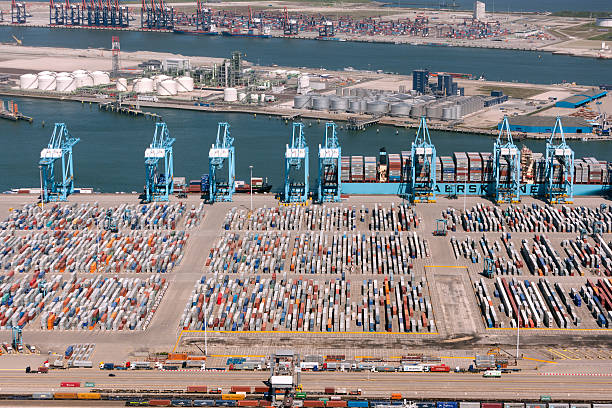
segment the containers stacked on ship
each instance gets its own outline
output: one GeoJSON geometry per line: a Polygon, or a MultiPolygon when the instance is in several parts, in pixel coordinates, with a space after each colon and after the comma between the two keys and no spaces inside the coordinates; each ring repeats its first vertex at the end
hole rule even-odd
{"type": "Polygon", "coordinates": [[[434,145],[432,144],[426,122],[426,119],[423,115],[414,142],[412,143],[411,156],[411,177],[409,185],[408,197],[411,202],[435,202],[436,184],[436,150],[434,145]]]}
{"type": "Polygon", "coordinates": [[[378,180],[383,183],[388,181],[388,158],[387,153],[385,148],[384,147],[380,149],[379,154],[379,156],[378,180]]]}
{"type": "Polygon", "coordinates": [[[410,151],[401,151],[402,175],[402,181],[407,182],[409,182],[411,175],[411,160],[412,152],[410,151]]]}
{"type": "Polygon", "coordinates": [[[364,180],[367,182],[377,182],[377,166],[376,157],[372,156],[367,156],[364,160],[364,180]]]}
{"type": "Polygon", "coordinates": [[[342,182],[349,182],[350,180],[350,156],[342,156],[341,159],[341,178],[340,178],[342,182]]]}
{"type": "Polygon", "coordinates": [[[401,175],[402,171],[401,168],[401,161],[400,154],[388,154],[387,156],[388,158],[387,175],[388,182],[396,183],[401,181],[401,175]]]}
{"type": "Polygon", "coordinates": [[[503,123],[494,146],[494,173],[495,181],[494,194],[496,203],[516,203],[520,202],[520,184],[521,180],[520,173],[520,151],[513,142],[507,117],[504,117],[503,123]]]}
{"type": "Polygon", "coordinates": [[[326,125],[324,145],[319,145],[319,175],[318,196],[319,202],[340,202],[341,178],[342,167],[341,164],[341,148],[338,141],[336,130],[336,124],[329,121],[326,125]]]}
{"type": "Polygon", "coordinates": [[[493,182],[493,170],[494,170],[492,153],[488,152],[480,152],[482,163],[482,182],[487,184],[493,182]]]}
{"type": "Polygon", "coordinates": [[[481,183],[483,178],[482,177],[482,159],[479,153],[475,152],[468,152],[467,155],[469,163],[469,182],[474,183],[481,183]]]}
{"type": "Polygon", "coordinates": [[[566,144],[561,119],[557,117],[555,125],[546,145],[546,168],[545,197],[550,204],[564,204],[573,202],[574,164],[574,151],[566,144]],[[560,143],[555,144],[555,135],[560,137],[560,143]]]}
{"type": "Polygon", "coordinates": [[[363,156],[351,156],[351,182],[364,182],[364,167],[363,156]]]}

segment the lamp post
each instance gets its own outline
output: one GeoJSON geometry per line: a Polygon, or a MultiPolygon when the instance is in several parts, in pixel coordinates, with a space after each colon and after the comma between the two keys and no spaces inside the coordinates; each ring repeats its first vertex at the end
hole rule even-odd
{"type": "Polygon", "coordinates": [[[42,173],[42,166],[39,165],[39,169],[40,187],[40,193],[41,203],[41,207],[44,211],[44,196],[43,192],[42,173]]]}
{"type": "Polygon", "coordinates": [[[251,213],[253,210],[253,195],[252,176],[253,166],[251,165],[249,166],[250,170],[250,184],[249,182],[250,188],[250,207],[251,213]]]}

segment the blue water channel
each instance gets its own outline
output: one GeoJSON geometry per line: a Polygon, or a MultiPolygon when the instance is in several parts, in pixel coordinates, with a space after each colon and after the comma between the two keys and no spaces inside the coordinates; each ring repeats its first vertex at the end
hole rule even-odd
{"type": "MultiPolygon", "coordinates": [[[[144,181],[144,151],[152,140],[155,124],[152,120],[124,116],[99,110],[96,105],[35,99],[19,98],[17,102],[21,111],[35,117],[35,123],[0,121],[0,132],[3,146],[0,150],[0,191],[21,187],[36,187],[39,182],[38,162],[40,151],[48,142],[55,122],[65,122],[72,135],[81,139],[74,149],[74,161],[77,186],[94,187],[96,191],[108,192],[125,191],[141,191],[144,181]]],[[[274,117],[244,114],[227,114],[162,109],[156,110],[167,123],[172,136],[176,138],[174,149],[175,175],[195,179],[208,172],[207,153],[216,136],[217,123],[224,120],[230,123],[232,135],[235,139],[237,179],[248,180],[250,164],[254,166],[254,176],[266,177],[276,186],[282,184],[284,168],[284,149],[291,136],[291,126],[274,117]]],[[[391,153],[409,150],[415,131],[383,126],[375,126],[361,132],[338,130],[343,155],[376,156],[383,145],[391,153]]],[[[494,139],[486,136],[432,131],[431,136],[439,155],[451,155],[453,151],[491,151],[494,139]]],[[[315,182],[317,149],[324,136],[324,122],[305,120],[305,133],[310,150],[311,183],[315,182]]],[[[577,157],[596,155],[599,159],[609,159],[612,155],[612,144],[604,142],[571,142],[577,157]]],[[[526,145],[536,151],[544,151],[544,141],[524,141],[526,145]]]]}

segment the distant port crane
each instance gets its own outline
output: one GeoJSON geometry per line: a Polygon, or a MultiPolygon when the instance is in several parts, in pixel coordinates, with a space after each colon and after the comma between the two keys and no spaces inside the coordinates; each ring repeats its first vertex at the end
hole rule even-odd
{"type": "Polygon", "coordinates": [[[235,149],[233,145],[234,140],[231,136],[229,131],[230,125],[226,122],[219,122],[217,131],[216,142],[211,147],[209,151],[209,164],[208,201],[212,203],[219,201],[231,202],[235,191],[235,149]],[[223,181],[220,177],[220,171],[225,166],[227,170],[227,179],[223,181]]]}
{"type": "Polygon", "coordinates": [[[169,201],[169,196],[173,191],[173,145],[176,139],[171,137],[165,122],[157,122],[152,142],[149,147],[145,150],[145,190],[144,199],[146,202],[159,201],[169,201]],[[163,169],[158,168],[163,159],[163,169]]]}
{"type": "Polygon", "coordinates": [[[327,122],[325,130],[325,138],[323,146],[319,143],[319,153],[318,198],[319,202],[339,202],[341,198],[341,147],[337,137],[336,124],[332,122],[327,122]]]}
{"type": "Polygon", "coordinates": [[[64,123],[55,123],[53,132],[47,147],[41,150],[39,163],[41,182],[41,199],[44,203],[52,201],[66,201],[68,195],[72,194],[74,190],[74,173],[72,149],[80,140],[79,138],[73,138],[69,133],[64,123]],[[56,164],[58,167],[61,161],[61,172],[57,173],[56,164]]]}
{"type": "Polygon", "coordinates": [[[25,24],[27,19],[26,6],[26,2],[20,2],[12,0],[11,7],[11,24],[25,24]]]}
{"type": "Polygon", "coordinates": [[[494,144],[494,190],[493,192],[496,203],[516,203],[520,202],[520,176],[520,151],[513,142],[509,124],[507,116],[504,116],[503,122],[496,140],[494,144]]]}
{"type": "Polygon", "coordinates": [[[287,203],[304,203],[308,201],[309,187],[309,154],[303,130],[304,126],[302,122],[293,122],[291,144],[286,144],[285,161],[285,169],[284,192],[283,201],[287,203]],[[299,173],[303,170],[303,177],[300,181],[299,173]]]}
{"type": "Polygon", "coordinates": [[[550,204],[569,204],[573,202],[574,172],[574,151],[566,144],[561,118],[557,117],[555,125],[546,145],[546,168],[545,197],[550,204]],[[560,138],[560,142],[555,144],[555,137],[560,138]]]}
{"type": "Polygon", "coordinates": [[[432,144],[425,116],[422,116],[416,136],[411,148],[410,175],[408,198],[412,203],[423,202],[435,202],[436,198],[436,147],[432,144]]]}
{"type": "Polygon", "coordinates": [[[173,30],[174,29],[175,11],[173,7],[165,5],[164,0],[150,0],[150,2],[146,0],[142,0],[141,11],[141,28],[173,30]]]}
{"type": "Polygon", "coordinates": [[[196,30],[209,31],[211,30],[212,22],[212,13],[211,9],[207,8],[205,2],[199,0],[197,1],[196,18],[196,30]]]}

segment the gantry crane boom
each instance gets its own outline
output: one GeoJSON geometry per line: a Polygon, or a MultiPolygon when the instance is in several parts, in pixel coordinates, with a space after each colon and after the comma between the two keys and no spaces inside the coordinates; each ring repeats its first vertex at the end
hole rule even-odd
{"type": "Polygon", "coordinates": [[[168,201],[170,195],[173,191],[173,146],[175,139],[171,137],[165,122],[157,122],[152,142],[149,147],[145,150],[145,190],[144,199],[146,202],[159,201],[168,201]],[[163,168],[161,172],[158,170],[159,162],[163,159],[163,168]]]}
{"type": "Polygon", "coordinates": [[[209,151],[209,184],[208,201],[212,203],[219,201],[232,201],[233,195],[235,191],[235,149],[233,145],[234,140],[231,136],[229,131],[230,125],[226,122],[219,122],[217,131],[216,142],[211,147],[209,151]],[[220,177],[220,171],[225,165],[227,169],[227,179],[223,181],[220,177]]]}
{"type": "Polygon", "coordinates": [[[339,202],[341,199],[341,148],[337,137],[336,128],[336,124],[332,122],[326,123],[324,145],[319,145],[319,155],[318,196],[319,202],[339,202]]]}
{"type": "Polygon", "coordinates": [[[545,197],[550,204],[568,204],[573,202],[574,170],[574,152],[566,143],[563,129],[560,117],[557,117],[553,130],[546,144],[546,164],[545,197]],[[555,137],[560,138],[559,144],[555,144],[555,137]]]}
{"type": "Polygon", "coordinates": [[[74,171],[73,164],[72,147],[78,143],[80,139],[71,137],[64,123],[56,123],[50,140],[47,147],[42,150],[40,155],[39,166],[41,173],[41,198],[42,202],[57,201],[66,201],[68,195],[72,194],[74,190],[74,171]],[[61,161],[61,173],[56,175],[56,164],[61,161]]]}

